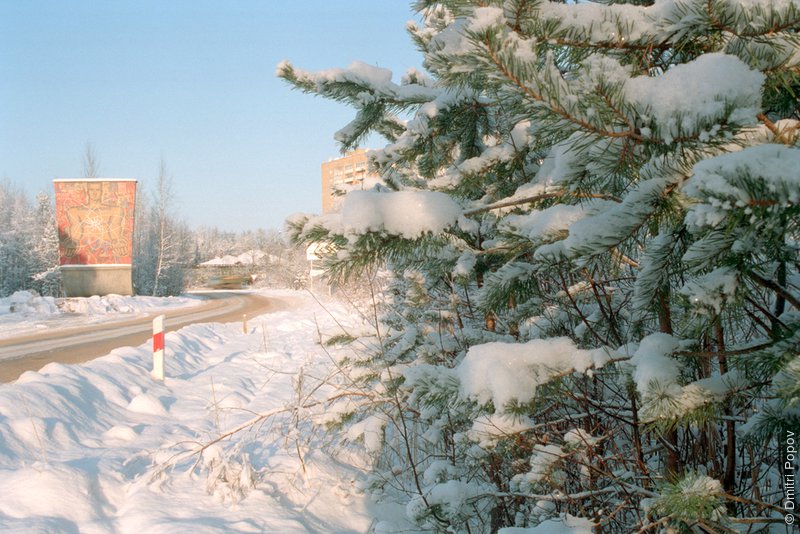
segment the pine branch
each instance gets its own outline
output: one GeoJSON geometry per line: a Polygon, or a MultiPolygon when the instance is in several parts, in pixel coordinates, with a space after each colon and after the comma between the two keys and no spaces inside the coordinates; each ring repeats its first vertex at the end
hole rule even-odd
{"type": "Polygon", "coordinates": [[[557,103],[545,98],[542,94],[535,91],[530,85],[525,83],[505,65],[493,47],[491,42],[484,41],[491,63],[524,94],[536,102],[544,104],[548,110],[583,130],[602,137],[611,138],[630,138],[640,142],[652,142],[657,140],[644,138],[630,121],[628,121],[628,131],[615,131],[598,128],[583,120],[573,116],[557,103]]]}
{"type": "Polygon", "coordinates": [[[796,309],[800,311],[800,299],[796,298],[785,288],[773,281],[765,278],[751,270],[746,273],[746,276],[765,288],[769,289],[782,297],[796,309]]]}
{"type": "Polygon", "coordinates": [[[504,201],[485,206],[464,211],[464,216],[470,216],[498,209],[536,203],[545,200],[563,198],[590,199],[598,199],[611,200],[617,202],[622,201],[613,195],[603,194],[580,193],[565,191],[541,194],[523,198],[504,201]]]}

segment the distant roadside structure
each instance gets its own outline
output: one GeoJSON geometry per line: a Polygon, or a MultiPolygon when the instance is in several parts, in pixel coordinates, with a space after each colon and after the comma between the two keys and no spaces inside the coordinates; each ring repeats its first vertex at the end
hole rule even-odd
{"type": "Polygon", "coordinates": [[[322,255],[328,251],[329,245],[322,243],[313,243],[306,247],[306,258],[308,262],[309,276],[309,286],[313,291],[315,278],[322,280],[325,276],[325,270],[321,268],[322,264],[322,255]]]}
{"type": "Polygon", "coordinates": [[[281,262],[280,258],[274,256],[263,251],[253,249],[238,255],[224,255],[198,264],[196,271],[195,283],[200,286],[215,289],[240,289],[248,286],[265,275],[265,271],[281,262]]]}
{"type": "Polygon", "coordinates": [[[229,255],[219,256],[199,264],[202,267],[219,267],[221,268],[243,266],[250,266],[278,261],[279,259],[261,250],[253,249],[238,255],[229,255]]]}
{"type": "Polygon", "coordinates": [[[101,296],[111,294],[132,295],[132,259],[134,219],[137,181],[133,179],[79,178],[79,179],[54,179],[56,218],[59,240],[59,260],[65,295],[71,297],[101,296]]]}
{"type": "Polygon", "coordinates": [[[347,153],[342,157],[330,160],[321,164],[322,182],[322,213],[336,212],[340,209],[344,193],[350,190],[371,188],[379,179],[377,175],[368,171],[367,149],[362,148],[347,153]]]}

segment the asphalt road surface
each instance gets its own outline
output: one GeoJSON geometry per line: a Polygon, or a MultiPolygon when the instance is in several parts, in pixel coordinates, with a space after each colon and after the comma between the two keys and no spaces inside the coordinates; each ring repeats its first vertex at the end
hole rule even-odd
{"type": "Polygon", "coordinates": [[[126,346],[139,346],[152,337],[152,319],[161,314],[165,315],[165,330],[173,331],[193,323],[242,321],[244,315],[251,317],[268,312],[289,309],[290,304],[280,299],[247,293],[223,292],[210,292],[202,295],[208,299],[200,305],[141,316],[134,319],[66,329],[0,340],[0,382],[9,382],[17,379],[23,372],[31,370],[35,371],[52,362],[68,364],[84,362],[107,354],[116,348],[126,346]]]}

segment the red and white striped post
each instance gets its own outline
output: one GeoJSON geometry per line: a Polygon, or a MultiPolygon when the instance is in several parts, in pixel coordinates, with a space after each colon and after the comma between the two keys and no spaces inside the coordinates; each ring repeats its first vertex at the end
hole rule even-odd
{"type": "Polygon", "coordinates": [[[164,379],[164,349],[165,345],[164,332],[164,315],[159,315],[153,321],[153,367],[152,374],[155,379],[163,381],[164,379]]]}

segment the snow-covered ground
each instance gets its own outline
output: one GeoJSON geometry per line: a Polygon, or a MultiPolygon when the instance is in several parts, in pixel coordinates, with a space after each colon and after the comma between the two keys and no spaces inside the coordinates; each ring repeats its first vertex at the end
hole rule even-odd
{"type": "Polygon", "coordinates": [[[40,296],[28,291],[19,291],[8,297],[0,298],[0,339],[29,334],[41,331],[123,320],[150,313],[165,311],[169,309],[198,305],[202,302],[202,298],[190,295],[178,297],[131,297],[116,295],[100,297],[60,299],[40,296]]]}
{"type": "MultiPolygon", "coordinates": [[[[313,416],[325,412],[324,398],[331,391],[319,381],[331,373],[331,360],[317,339],[342,333],[341,326],[359,328],[350,312],[336,303],[319,304],[308,294],[274,290],[266,293],[296,303],[293,310],[263,315],[250,321],[250,333],[242,333],[242,324],[206,324],[190,326],[166,335],[166,380],[162,383],[150,377],[152,358],[149,344],[115,349],[111,354],[81,365],[49,364],[39,372],[26,372],[16,382],[0,386],[0,532],[129,533],[224,532],[228,533],[369,532],[375,512],[357,486],[364,459],[358,449],[326,449],[326,437],[299,415],[313,416]],[[263,414],[263,420],[213,444],[214,439],[263,414]]],[[[45,323],[62,313],[38,302],[44,308],[21,311],[0,315],[1,331],[45,323]]]]}

